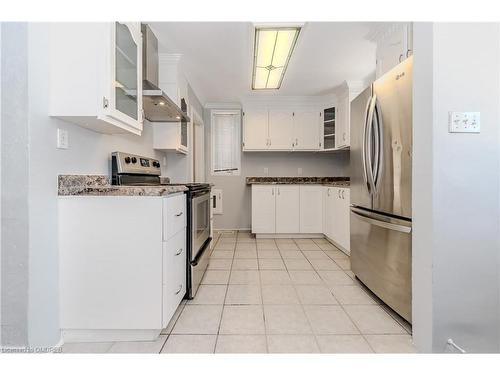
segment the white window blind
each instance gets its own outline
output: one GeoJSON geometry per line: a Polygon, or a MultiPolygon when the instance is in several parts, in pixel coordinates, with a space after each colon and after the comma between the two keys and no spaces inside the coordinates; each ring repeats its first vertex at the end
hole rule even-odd
{"type": "Polygon", "coordinates": [[[239,111],[214,111],[212,114],[212,174],[217,175],[240,175],[240,115],[239,111]]]}

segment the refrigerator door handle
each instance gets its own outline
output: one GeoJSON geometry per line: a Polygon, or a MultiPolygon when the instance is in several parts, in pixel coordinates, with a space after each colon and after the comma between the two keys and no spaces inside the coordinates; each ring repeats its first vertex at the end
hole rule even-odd
{"type": "Polygon", "coordinates": [[[368,190],[371,195],[371,186],[368,181],[368,177],[367,152],[366,150],[367,146],[367,132],[369,117],[369,110],[371,105],[372,97],[370,97],[367,103],[365,111],[365,120],[363,130],[363,135],[362,139],[363,141],[361,150],[362,152],[363,173],[363,177],[365,185],[368,189],[368,190]]]}
{"type": "MultiPolygon", "coordinates": [[[[392,230],[404,233],[411,233],[412,230],[411,225],[409,226],[398,224],[393,223],[389,221],[385,221],[371,217],[369,213],[368,213],[363,210],[358,209],[354,207],[351,207],[351,212],[355,215],[361,220],[373,225],[392,230]]],[[[379,219],[380,215],[377,215],[379,219]]]]}
{"type": "Polygon", "coordinates": [[[374,116],[376,99],[376,95],[373,95],[371,99],[368,111],[367,121],[366,128],[366,140],[365,138],[366,146],[366,172],[368,176],[368,182],[370,189],[372,195],[376,193],[374,180],[374,176],[372,156],[372,146],[373,122],[374,116]]]}
{"type": "Polygon", "coordinates": [[[374,133],[374,145],[375,149],[374,151],[374,155],[373,178],[373,186],[376,194],[378,193],[381,171],[382,173],[383,161],[382,153],[383,147],[383,128],[381,112],[380,106],[378,101],[375,95],[374,106],[374,113],[372,122],[375,130],[374,133]]]}

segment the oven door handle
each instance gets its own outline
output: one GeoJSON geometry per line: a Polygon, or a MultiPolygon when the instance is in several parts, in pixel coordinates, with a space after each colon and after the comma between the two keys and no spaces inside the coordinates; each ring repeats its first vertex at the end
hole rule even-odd
{"type": "Polygon", "coordinates": [[[196,266],[197,266],[201,258],[202,258],[210,244],[212,239],[210,236],[205,242],[202,247],[200,251],[199,250],[194,260],[192,261],[191,262],[191,266],[195,267],[196,266]]]}

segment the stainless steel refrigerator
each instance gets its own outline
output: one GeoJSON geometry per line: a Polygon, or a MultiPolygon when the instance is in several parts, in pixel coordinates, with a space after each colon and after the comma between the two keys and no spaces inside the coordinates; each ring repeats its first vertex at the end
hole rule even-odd
{"type": "Polygon", "coordinates": [[[405,319],[411,323],[411,270],[412,194],[411,190],[412,172],[412,69],[413,59],[410,57],[378,79],[367,89],[351,102],[351,144],[350,153],[351,175],[351,202],[350,225],[351,266],[354,274],[372,291],[389,306],[405,319]]]}

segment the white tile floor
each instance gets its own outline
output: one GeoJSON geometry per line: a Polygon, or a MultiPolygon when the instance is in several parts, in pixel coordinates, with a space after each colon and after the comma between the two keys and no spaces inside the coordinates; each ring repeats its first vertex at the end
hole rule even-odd
{"type": "Polygon", "coordinates": [[[349,259],[346,255],[324,239],[254,239],[248,232],[218,234],[209,266],[195,299],[183,302],[170,323],[155,342],[129,343],[65,344],[62,352],[197,353],[390,353],[414,352],[408,324],[397,317],[373,295],[356,280],[350,269],[349,259]]]}

